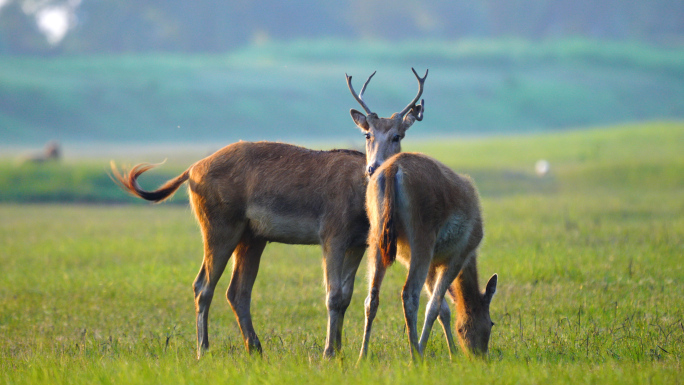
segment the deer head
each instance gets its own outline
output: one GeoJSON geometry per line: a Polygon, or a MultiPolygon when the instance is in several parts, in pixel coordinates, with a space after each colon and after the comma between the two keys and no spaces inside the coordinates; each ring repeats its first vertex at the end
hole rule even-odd
{"type": "Polygon", "coordinates": [[[404,138],[405,133],[415,121],[423,120],[424,100],[417,104],[423,92],[423,88],[428,72],[421,78],[413,68],[411,68],[419,83],[419,89],[416,96],[401,112],[395,113],[389,118],[380,118],[377,114],[372,112],[363,99],[363,95],[369,82],[375,73],[371,74],[358,95],[354,90],[351,83],[352,77],[345,74],[348,86],[353,96],[363,108],[367,115],[355,109],[350,110],[351,116],[357,126],[364,132],[366,139],[366,155],[367,161],[366,172],[369,177],[386,159],[401,151],[400,141],[404,138]]]}
{"type": "Polygon", "coordinates": [[[486,286],[484,293],[478,294],[478,298],[473,298],[469,299],[470,304],[467,311],[459,311],[456,324],[457,335],[459,342],[465,351],[476,356],[484,356],[488,351],[488,347],[492,326],[495,324],[491,321],[490,312],[490,303],[496,291],[498,277],[495,273],[489,280],[486,286]]]}

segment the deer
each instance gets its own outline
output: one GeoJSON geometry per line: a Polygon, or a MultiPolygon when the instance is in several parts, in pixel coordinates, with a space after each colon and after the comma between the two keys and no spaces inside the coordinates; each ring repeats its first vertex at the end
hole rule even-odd
{"type": "Polygon", "coordinates": [[[21,164],[27,163],[36,164],[41,164],[54,161],[55,162],[59,161],[61,157],[61,151],[59,142],[53,140],[48,142],[40,153],[36,153],[29,155],[25,156],[19,160],[21,164]]]}
{"type": "Polygon", "coordinates": [[[374,73],[367,79],[359,95],[353,90],[351,76],[346,75],[348,88],[367,114],[351,109],[351,116],[366,136],[366,158],[362,152],[347,150],[316,151],[289,144],[272,142],[239,142],[231,144],[192,165],[178,176],[152,191],[143,190],[138,183],[139,176],[158,165],[143,163],[121,173],[112,161],[112,178],[125,192],[148,201],[161,202],[168,199],[187,181],[190,204],[201,229],[204,248],[203,260],[193,286],[195,304],[198,360],[209,347],[208,326],[209,310],[216,286],[232,255],[233,269],[226,297],[236,317],[246,349],[250,353],[262,354],[262,346],[253,325],[250,309],[252,289],[256,279],[262,254],[268,242],[322,246],[324,281],[328,319],[324,357],[332,359],[341,349],[344,316],[352,297],[355,276],[365,250],[369,225],[365,210],[365,196],[369,164],[377,165],[380,161],[401,150],[399,142],[408,128],[416,121],[423,118],[423,101],[418,104],[427,74],[422,78],[413,70],[419,84],[418,95],[400,112],[389,118],[380,118],[369,109],[363,98],[363,94],[374,73]]]}
{"type": "Polygon", "coordinates": [[[359,362],[367,357],[372,325],[379,306],[379,292],[387,269],[397,259],[408,268],[408,272],[401,296],[412,361],[416,361],[422,358],[434,321],[438,318],[443,328],[452,360],[456,349],[451,329],[451,313],[445,298],[446,293],[455,304],[457,314],[455,327],[459,343],[467,356],[483,356],[487,353],[492,325],[489,308],[496,289],[498,278],[497,274],[492,275],[481,293],[478,282],[477,261],[478,248],[483,237],[483,223],[477,190],[469,177],[457,174],[441,163],[427,156],[416,153],[399,153],[386,160],[371,177],[367,187],[366,204],[370,225],[368,241],[369,292],[365,302],[365,327],[359,362]],[[429,295],[422,332],[418,340],[417,313],[422,286],[429,295]]]}

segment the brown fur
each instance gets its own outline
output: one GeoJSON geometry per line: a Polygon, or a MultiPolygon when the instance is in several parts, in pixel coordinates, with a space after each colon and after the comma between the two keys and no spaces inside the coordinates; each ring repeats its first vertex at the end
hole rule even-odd
{"type": "Polygon", "coordinates": [[[146,191],[141,188],[137,182],[137,179],[141,174],[159,165],[149,164],[138,164],[127,173],[121,175],[113,162],[111,162],[112,174],[112,180],[120,186],[125,191],[134,196],[150,201],[159,203],[171,197],[178,189],[189,177],[189,169],[177,177],[167,182],[156,190],[151,192],[146,191]]]}
{"type": "Polygon", "coordinates": [[[202,231],[204,242],[204,260],[194,285],[197,312],[198,354],[208,347],[208,311],[216,284],[232,254],[235,258],[234,270],[227,296],[237,318],[248,350],[260,352],[261,346],[252,325],[250,312],[251,290],[257,273],[261,254],[267,242],[278,242],[294,244],[321,244],[323,248],[327,297],[330,319],[325,354],[330,356],[341,347],[341,332],[344,313],[351,299],[354,277],[365,248],[368,224],[364,208],[366,180],[363,170],[365,159],[362,153],[348,150],[315,151],[287,144],[267,142],[240,142],[229,145],[210,156],[195,163],[180,175],[153,191],[145,191],[138,184],[138,177],[155,166],[147,164],[136,165],[130,172],[121,174],[112,163],[113,178],[123,189],[131,194],[150,201],[159,202],[169,198],[184,182],[188,182],[191,205],[202,231]]]}
{"type": "Polygon", "coordinates": [[[384,179],[384,198],[382,212],[382,223],[380,231],[381,235],[379,238],[379,249],[381,250],[382,262],[385,267],[389,267],[396,260],[397,246],[397,235],[394,216],[395,216],[395,187],[396,167],[388,168],[382,179],[384,179]]]}
{"type": "MultiPolygon", "coordinates": [[[[136,196],[157,202],[167,199],[187,180],[191,205],[201,227],[204,243],[204,260],[193,286],[195,295],[198,358],[208,346],[208,313],[216,285],[230,257],[234,256],[234,266],[227,298],[236,316],[248,351],[262,352],[260,342],[253,327],[250,312],[251,292],[258,270],[261,255],[267,242],[277,242],[293,244],[321,244],[323,251],[328,322],[325,357],[333,357],[341,348],[344,315],[352,296],[355,275],[364,252],[368,233],[368,220],[364,209],[366,186],[363,154],[349,150],[315,151],[287,144],[263,142],[240,142],[225,147],[214,154],[194,164],[183,173],[154,191],[145,191],[137,184],[137,177],[154,166],[146,164],[136,166],[128,173],[120,174],[112,163],[113,178],[123,189],[136,196]]],[[[419,93],[404,110],[388,119],[379,117],[362,104],[369,114],[368,118],[354,109],[351,116],[367,137],[365,165],[378,165],[386,158],[400,151],[399,141],[414,121],[422,119],[423,103],[415,104],[422,93],[425,76],[421,79],[414,70],[419,86],[419,93]]],[[[357,100],[363,102],[351,88],[351,77],[347,77],[349,87],[357,100]]]]}
{"type": "Polygon", "coordinates": [[[466,353],[486,354],[492,324],[489,314],[489,304],[496,289],[497,275],[492,276],[484,293],[479,292],[476,263],[477,249],[483,236],[481,211],[477,192],[469,178],[456,174],[444,165],[424,155],[412,153],[400,153],[387,160],[370,180],[366,196],[366,206],[370,222],[369,241],[370,290],[366,303],[366,329],[360,357],[367,355],[371,326],[377,310],[380,286],[391,257],[385,254],[393,249],[385,239],[395,240],[398,259],[410,269],[402,293],[404,311],[412,357],[421,357],[434,321],[438,317],[444,328],[452,355],[455,346],[450,328],[450,310],[443,297],[448,292],[457,305],[457,336],[466,353]],[[430,296],[424,325],[419,341],[416,323],[420,289],[424,286],[430,296]]]}

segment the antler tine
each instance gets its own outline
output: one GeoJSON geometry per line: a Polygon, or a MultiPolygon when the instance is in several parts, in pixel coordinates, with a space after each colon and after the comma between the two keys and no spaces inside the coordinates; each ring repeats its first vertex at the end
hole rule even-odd
{"type": "Polygon", "coordinates": [[[370,109],[363,100],[362,98],[368,84],[377,71],[374,71],[369,77],[363,86],[359,94],[357,95],[353,88],[351,81],[353,77],[345,74],[347,81],[348,86],[352,94],[357,101],[363,108],[368,115],[372,113],[370,109]]]}
{"type": "MultiPolygon", "coordinates": [[[[417,96],[398,114],[402,117],[405,115],[414,107],[415,107],[416,103],[420,98],[423,92],[424,84],[428,74],[429,68],[425,73],[424,77],[421,78],[415,70],[413,67],[412,70],[417,79],[419,84],[419,88],[417,96]]],[[[422,121],[422,113],[419,113],[421,119],[422,121]]],[[[424,104],[421,102],[421,106],[424,104]]]]}

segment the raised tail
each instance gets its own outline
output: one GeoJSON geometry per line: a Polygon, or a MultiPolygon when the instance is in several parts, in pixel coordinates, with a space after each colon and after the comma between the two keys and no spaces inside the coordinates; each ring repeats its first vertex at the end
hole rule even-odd
{"type": "Polygon", "coordinates": [[[128,172],[120,173],[113,160],[111,163],[112,173],[110,176],[114,182],[118,185],[125,191],[134,196],[150,201],[157,202],[161,202],[171,197],[178,189],[189,177],[190,168],[177,177],[168,181],[156,190],[152,191],[146,191],[141,188],[137,182],[137,178],[143,173],[160,164],[149,164],[145,163],[136,165],[128,172]]]}
{"type": "Polygon", "coordinates": [[[388,267],[396,260],[397,246],[396,213],[396,177],[397,169],[396,165],[389,166],[382,176],[378,179],[378,183],[384,183],[383,189],[384,193],[382,208],[382,213],[380,219],[381,225],[380,229],[379,246],[384,267],[388,267]]]}

